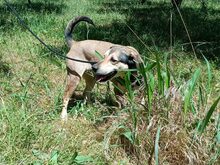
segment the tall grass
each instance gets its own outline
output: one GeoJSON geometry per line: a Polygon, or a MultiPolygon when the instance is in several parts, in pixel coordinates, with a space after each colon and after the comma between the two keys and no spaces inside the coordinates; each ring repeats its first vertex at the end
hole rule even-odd
{"type": "MultiPolygon", "coordinates": [[[[170,30],[166,28],[170,7],[168,1],[153,0],[142,5],[132,1],[108,1],[104,0],[94,1],[54,1],[32,0],[30,5],[27,1],[11,1],[12,5],[17,9],[30,27],[45,41],[58,49],[67,52],[67,48],[64,44],[63,31],[68,21],[73,17],[79,15],[89,15],[94,21],[97,27],[90,27],[89,35],[85,25],[81,24],[74,33],[74,39],[79,40],[87,38],[112,41],[116,43],[133,46],[139,49],[144,61],[139,67],[137,79],[142,83],[138,89],[133,89],[130,78],[133,71],[126,73],[124,85],[128,92],[124,95],[127,105],[120,109],[109,104],[111,99],[105,98],[106,93],[115,99],[112,91],[106,91],[104,86],[100,85],[93,90],[94,98],[94,103],[87,105],[78,100],[69,109],[69,122],[63,125],[59,118],[59,114],[62,106],[62,97],[64,88],[65,70],[65,63],[48,52],[23,29],[18,24],[13,15],[9,13],[3,2],[0,2],[1,22],[0,33],[0,114],[0,164],[148,164],[218,164],[220,155],[219,144],[220,144],[219,85],[219,72],[215,65],[215,61],[210,61],[207,51],[197,52],[198,60],[195,60],[192,51],[182,51],[184,41],[188,42],[182,29],[182,25],[174,13],[172,30],[174,46],[172,52],[172,57],[167,49],[169,35],[164,34],[170,30]]],[[[217,15],[206,15],[206,22],[202,22],[205,26],[195,30],[193,22],[200,25],[199,21],[203,21],[201,17],[197,15],[199,6],[194,2],[185,0],[181,11],[188,27],[193,41],[197,39],[201,41],[205,35],[210,39],[213,35],[207,26],[216,32],[213,20],[217,20],[220,6],[216,3],[209,1],[208,6],[209,10],[217,15]],[[209,34],[201,33],[208,30],[209,34]]],[[[80,94],[83,82],[77,90],[80,94]]]]}
{"type": "MultiPolygon", "coordinates": [[[[163,129],[172,129],[165,126],[167,125],[178,124],[174,127],[180,127],[184,133],[184,131],[192,131],[196,134],[196,130],[190,130],[193,126],[192,119],[196,122],[197,118],[200,118],[198,132],[202,133],[206,128],[210,127],[209,122],[213,114],[217,109],[219,98],[211,105],[208,102],[208,100],[204,102],[202,109],[205,111],[200,111],[193,109],[194,105],[200,104],[200,99],[195,98],[195,96],[201,99],[201,92],[196,92],[203,90],[199,87],[204,83],[208,85],[211,81],[210,75],[212,74],[210,68],[208,68],[207,73],[208,76],[205,82],[198,81],[201,75],[201,69],[196,69],[196,70],[189,79],[187,83],[183,82],[183,84],[176,84],[174,80],[177,79],[170,75],[170,70],[167,59],[162,61],[156,56],[155,63],[146,62],[140,65],[139,72],[142,76],[144,89],[135,97],[143,96],[146,101],[144,106],[146,110],[141,110],[141,106],[137,109],[138,102],[135,99],[134,92],[131,88],[129,78],[131,73],[129,73],[125,80],[126,80],[125,85],[128,91],[128,99],[130,100],[129,111],[131,115],[122,121],[117,121],[123,125],[123,132],[121,127],[115,128],[111,136],[114,137],[114,133],[119,133],[120,137],[122,136],[127,139],[129,143],[122,140],[122,145],[126,148],[130,148],[131,151],[135,156],[136,161],[140,161],[140,159],[146,159],[146,155],[151,154],[151,147],[155,154],[155,163],[158,164],[159,160],[160,145],[165,145],[168,139],[164,139],[165,134],[168,132],[163,129]],[[147,153],[142,147],[147,145],[143,138],[144,136],[147,140],[153,133],[155,136],[155,143],[152,142],[147,153]],[[163,126],[157,130],[152,128],[152,121],[156,127],[156,123],[159,123],[163,126]],[[180,119],[176,121],[168,121],[173,120],[171,116],[176,113],[180,116],[172,116],[180,119]],[[207,111],[207,115],[203,118],[202,112],[207,111]],[[161,135],[162,141],[159,145],[159,138],[161,135]],[[155,132],[149,132],[149,129],[153,129],[155,132]],[[146,131],[142,130],[143,124],[146,131]],[[157,120],[153,119],[156,115],[157,120]],[[182,92],[181,88],[185,89],[182,92]],[[211,107],[208,109],[205,107],[211,107]]],[[[187,133],[181,138],[190,139],[191,135],[187,133]]],[[[203,91],[204,95],[210,94],[210,89],[208,89],[203,91]]],[[[198,159],[192,160],[195,162],[202,162],[198,159]]],[[[196,150],[193,150],[194,154],[198,154],[196,150]]],[[[186,142],[186,145],[191,145],[190,142],[186,142]]],[[[187,159],[183,159],[182,162],[187,162],[187,159]]],[[[210,66],[207,60],[206,62],[207,66],[210,66]]],[[[153,161],[149,155],[148,159],[153,161]]],[[[202,156],[201,152],[199,157],[202,156]]],[[[188,152],[186,148],[185,152],[188,152]]]]}
{"type": "Polygon", "coordinates": [[[192,79],[190,80],[187,86],[187,89],[185,90],[184,103],[184,112],[187,113],[188,109],[189,106],[193,106],[192,104],[194,103],[190,102],[193,100],[192,97],[194,90],[195,92],[195,87],[197,82],[200,75],[200,71],[201,73],[200,69],[197,69],[193,75],[192,79]]]}

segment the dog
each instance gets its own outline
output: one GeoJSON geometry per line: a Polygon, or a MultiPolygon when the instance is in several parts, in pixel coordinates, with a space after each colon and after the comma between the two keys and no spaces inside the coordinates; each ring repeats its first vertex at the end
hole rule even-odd
{"type": "Polygon", "coordinates": [[[97,40],[89,40],[77,41],[73,40],[72,33],[75,27],[79,22],[83,21],[88,23],[94,25],[93,21],[89,17],[85,16],[80,16],[71,20],[68,24],[65,30],[65,37],[67,44],[70,49],[68,53],[67,52],[67,57],[85,61],[92,62],[97,62],[96,64],[92,65],[88,63],[79,62],[72,60],[66,59],[67,74],[66,81],[66,85],[63,97],[63,108],[61,114],[61,119],[66,120],[67,118],[67,108],[69,101],[73,94],[81,79],[84,78],[86,86],[84,90],[83,95],[84,99],[90,100],[90,94],[96,82],[100,82],[101,83],[110,80],[115,83],[118,87],[114,91],[117,96],[123,95],[124,88],[122,84],[116,79],[121,77],[123,79],[122,72],[123,74],[123,70],[136,68],[138,64],[142,61],[138,52],[135,48],[128,46],[124,46],[116,44],[109,42],[97,40]],[[103,58],[101,61],[96,54],[97,51],[103,58]]]}

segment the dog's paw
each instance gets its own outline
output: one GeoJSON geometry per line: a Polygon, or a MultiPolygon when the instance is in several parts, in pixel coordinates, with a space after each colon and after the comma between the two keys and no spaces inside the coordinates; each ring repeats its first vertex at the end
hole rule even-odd
{"type": "Polygon", "coordinates": [[[115,104],[119,109],[120,107],[120,109],[125,107],[128,103],[126,99],[122,96],[116,96],[116,100],[115,104]]]}
{"type": "Polygon", "coordinates": [[[68,120],[68,116],[67,113],[61,113],[60,117],[62,121],[67,121],[68,120]]]}

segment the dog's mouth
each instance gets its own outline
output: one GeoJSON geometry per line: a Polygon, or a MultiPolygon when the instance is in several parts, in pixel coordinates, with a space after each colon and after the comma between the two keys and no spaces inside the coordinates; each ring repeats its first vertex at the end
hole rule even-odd
{"type": "Polygon", "coordinates": [[[96,76],[96,81],[99,82],[105,82],[109,80],[114,77],[117,73],[117,71],[113,71],[107,74],[108,75],[96,74],[95,78],[96,76]]]}

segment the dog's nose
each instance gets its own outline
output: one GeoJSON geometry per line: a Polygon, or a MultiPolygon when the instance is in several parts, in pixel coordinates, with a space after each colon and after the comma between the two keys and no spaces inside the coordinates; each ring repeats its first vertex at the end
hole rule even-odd
{"type": "Polygon", "coordinates": [[[98,69],[98,68],[97,64],[93,64],[95,65],[92,65],[92,69],[95,73],[98,69]]]}

